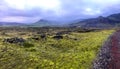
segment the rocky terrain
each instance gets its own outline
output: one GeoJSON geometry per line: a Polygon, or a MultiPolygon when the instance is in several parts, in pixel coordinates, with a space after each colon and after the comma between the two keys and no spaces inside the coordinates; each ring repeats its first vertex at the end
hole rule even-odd
{"type": "Polygon", "coordinates": [[[111,44],[111,39],[110,41],[111,37],[109,37],[108,41],[106,41],[101,49],[99,54],[93,65],[93,69],[109,69],[110,65],[109,67],[109,63],[111,60],[110,50],[111,44]]]}

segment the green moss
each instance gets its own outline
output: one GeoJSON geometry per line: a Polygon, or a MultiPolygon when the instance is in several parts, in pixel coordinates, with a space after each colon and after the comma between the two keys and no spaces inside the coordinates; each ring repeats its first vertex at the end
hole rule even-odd
{"type": "Polygon", "coordinates": [[[68,35],[67,36],[69,37],[63,36],[66,37],[60,40],[54,40],[51,36],[47,37],[47,40],[40,40],[36,41],[32,40],[27,40],[27,42],[23,44],[23,47],[13,44],[2,44],[2,42],[1,41],[0,52],[0,56],[3,56],[0,59],[0,69],[35,69],[90,69],[92,65],[93,60],[96,58],[97,53],[98,53],[100,48],[105,40],[107,40],[108,36],[114,32],[114,30],[105,30],[101,31],[95,32],[79,33],[76,33],[74,32],[68,35]],[[78,40],[76,40],[72,39],[74,38],[78,40]]]}

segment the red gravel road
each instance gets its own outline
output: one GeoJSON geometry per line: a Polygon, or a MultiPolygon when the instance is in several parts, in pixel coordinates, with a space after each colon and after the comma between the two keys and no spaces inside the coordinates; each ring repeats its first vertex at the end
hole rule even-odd
{"type": "Polygon", "coordinates": [[[120,31],[116,31],[118,32],[114,33],[111,39],[111,45],[112,43],[110,50],[111,58],[112,56],[110,63],[110,68],[108,69],[120,69],[120,31]]]}

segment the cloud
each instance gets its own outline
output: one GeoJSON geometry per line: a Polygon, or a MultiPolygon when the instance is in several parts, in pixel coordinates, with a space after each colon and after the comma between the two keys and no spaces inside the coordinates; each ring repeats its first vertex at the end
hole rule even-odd
{"type": "Polygon", "coordinates": [[[7,16],[0,18],[0,20],[3,22],[16,22],[29,23],[33,23],[33,22],[38,20],[39,19],[41,18],[37,17],[26,17],[14,16],[7,16]]]}
{"type": "Polygon", "coordinates": [[[13,8],[24,10],[28,9],[26,10],[36,8],[46,10],[51,10],[52,8],[52,10],[60,8],[60,1],[58,0],[4,0],[7,4],[8,5],[13,8]]]}
{"type": "Polygon", "coordinates": [[[115,13],[119,13],[120,11],[120,0],[2,0],[0,3],[0,21],[9,21],[26,22],[35,22],[35,21],[43,18],[44,19],[52,20],[65,21],[69,21],[74,20],[80,18],[78,19],[83,19],[93,17],[97,17],[101,15],[105,16],[115,13]]]}
{"type": "Polygon", "coordinates": [[[83,14],[88,15],[92,15],[101,14],[101,11],[98,9],[89,8],[85,8],[83,12],[83,14]]]}

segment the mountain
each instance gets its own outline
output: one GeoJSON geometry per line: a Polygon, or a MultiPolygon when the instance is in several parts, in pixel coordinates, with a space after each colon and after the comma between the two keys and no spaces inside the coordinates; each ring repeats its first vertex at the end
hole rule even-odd
{"type": "Polygon", "coordinates": [[[41,19],[40,20],[30,25],[30,26],[37,27],[41,27],[50,26],[50,27],[59,25],[58,22],[52,21],[41,19]]]}
{"type": "Polygon", "coordinates": [[[0,26],[26,26],[26,24],[14,22],[0,22],[0,26]]]}
{"type": "Polygon", "coordinates": [[[75,23],[70,24],[69,26],[74,27],[87,27],[87,28],[91,27],[100,28],[113,27],[120,26],[120,13],[116,14],[113,14],[109,16],[106,17],[100,16],[96,18],[92,18],[83,20],[75,23]]]}

